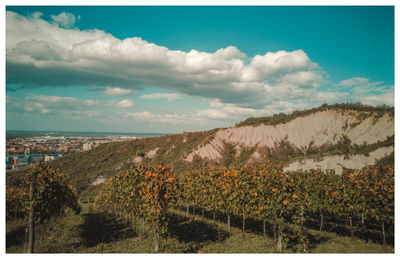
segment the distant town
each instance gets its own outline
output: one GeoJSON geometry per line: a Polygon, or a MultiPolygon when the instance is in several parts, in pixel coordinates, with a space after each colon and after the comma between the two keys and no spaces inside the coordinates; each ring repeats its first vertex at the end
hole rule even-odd
{"type": "Polygon", "coordinates": [[[81,133],[65,132],[27,132],[7,131],[6,136],[6,169],[9,170],[42,161],[49,161],[63,156],[70,153],[87,151],[101,144],[110,142],[147,137],[164,135],[165,134],[147,133],[89,133],[85,132],[81,133]]]}

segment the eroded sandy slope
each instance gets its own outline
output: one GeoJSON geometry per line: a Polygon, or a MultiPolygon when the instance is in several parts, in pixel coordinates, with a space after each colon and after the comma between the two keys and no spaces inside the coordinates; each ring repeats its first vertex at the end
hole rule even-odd
{"type": "Polygon", "coordinates": [[[342,173],[342,167],[356,169],[360,169],[366,166],[373,165],[378,160],[382,158],[391,154],[394,150],[393,146],[389,147],[383,147],[369,153],[369,156],[361,155],[354,155],[349,158],[351,159],[345,159],[344,155],[340,155],[327,156],[322,159],[322,161],[317,161],[313,159],[308,159],[301,161],[297,161],[290,164],[283,169],[286,171],[293,171],[301,169],[305,170],[316,169],[320,168],[322,170],[335,169],[336,173],[342,173]]]}
{"type": "Polygon", "coordinates": [[[303,117],[299,117],[287,123],[274,126],[267,125],[253,126],[234,127],[217,131],[213,139],[205,145],[195,148],[184,160],[191,161],[196,154],[203,158],[207,158],[211,160],[220,159],[224,146],[224,142],[229,143],[248,148],[257,145],[260,147],[266,146],[271,147],[285,138],[296,147],[304,150],[312,141],[315,146],[320,146],[326,143],[330,143],[334,144],[340,141],[342,135],[346,135],[351,140],[352,144],[361,144],[365,143],[370,144],[382,141],[394,134],[394,119],[387,114],[377,119],[369,117],[360,122],[354,112],[328,110],[319,112],[303,117]]]}

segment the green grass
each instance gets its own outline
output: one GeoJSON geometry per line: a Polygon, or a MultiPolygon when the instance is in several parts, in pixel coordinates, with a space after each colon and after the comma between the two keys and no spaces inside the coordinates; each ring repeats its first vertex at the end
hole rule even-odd
{"type": "MultiPolygon", "coordinates": [[[[386,106],[380,106],[376,107],[374,106],[364,105],[360,103],[344,103],[340,104],[335,104],[331,105],[323,104],[322,106],[310,109],[298,111],[295,111],[290,114],[280,113],[272,116],[262,117],[252,117],[245,120],[235,125],[238,127],[247,126],[270,125],[275,125],[288,122],[299,117],[303,117],[320,111],[331,110],[335,110],[353,112],[358,112],[358,117],[360,122],[368,117],[372,116],[375,120],[380,117],[385,113],[387,113],[393,117],[394,115],[394,107],[386,106]]],[[[352,127],[356,126],[359,123],[355,123],[352,127]]]]}
{"type": "MultiPolygon", "coordinates": [[[[145,235],[141,235],[140,219],[136,220],[136,225],[132,226],[134,221],[128,226],[116,217],[105,213],[97,213],[92,210],[89,204],[82,204],[83,209],[80,215],[69,215],[61,219],[55,220],[47,225],[47,232],[41,234],[41,238],[35,245],[35,252],[44,253],[153,253],[154,249],[152,232],[146,224],[145,235]]],[[[248,222],[248,229],[244,239],[240,226],[240,220],[232,220],[231,233],[227,233],[227,225],[222,222],[214,221],[208,212],[208,219],[196,214],[196,219],[185,217],[184,211],[171,210],[168,227],[168,234],[166,238],[162,238],[161,242],[160,253],[276,253],[275,242],[270,229],[267,230],[267,235],[263,236],[260,229],[252,221],[248,222]]],[[[311,241],[308,249],[308,253],[394,253],[394,249],[391,245],[385,247],[380,244],[340,235],[329,232],[321,232],[309,229],[308,234],[311,241]]],[[[25,222],[20,220],[6,222],[6,253],[23,253],[26,249],[26,242],[25,222]]],[[[284,243],[283,253],[302,253],[302,247],[298,240],[290,240],[284,243]]]]}

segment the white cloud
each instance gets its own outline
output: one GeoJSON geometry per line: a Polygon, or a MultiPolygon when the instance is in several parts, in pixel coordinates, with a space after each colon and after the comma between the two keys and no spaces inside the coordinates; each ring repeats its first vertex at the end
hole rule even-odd
{"type": "Polygon", "coordinates": [[[187,125],[189,122],[193,123],[194,120],[192,119],[190,115],[182,114],[156,114],[151,112],[145,111],[143,112],[135,112],[129,113],[129,112],[122,114],[128,117],[130,117],[138,121],[142,121],[152,123],[158,124],[159,123],[164,123],[174,125],[183,124],[187,125]]]}
{"type": "Polygon", "coordinates": [[[27,98],[29,98],[29,99],[42,102],[57,103],[62,103],[60,102],[67,103],[75,103],[79,102],[79,100],[75,98],[71,97],[52,96],[38,95],[34,95],[27,98]]]}
{"type": "Polygon", "coordinates": [[[213,102],[210,102],[210,107],[215,107],[212,109],[207,109],[199,110],[195,113],[194,117],[200,120],[209,119],[213,119],[224,120],[229,121],[231,125],[236,122],[243,120],[250,117],[259,117],[273,115],[271,114],[282,112],[290,112],[294,110],[299,109],[307,108],[307,106],[303,104],[294,104],[290,102],[280,101],[274,101],[269,104],[257,109],[253,108],[244,108],[234,104],[220,104],[219,103],[217,107],[213,102]]]}
{"type": "Polygon", "coordinates": [[[358,77],[354,77],[349,79],[344,80],[335,85],[337,88],[341,88],[345,87],[347,91],[347,101],[354,102],[360,102],[364,104],[373,105],[380,105],[384,104],[394,106],[394,85],[385,85],[383,81],[372,82],[367,78],[358,77]]]}
{"type": "Polygon", "coordinates": [[[126,99],[124,100],[123,100],[117,103],[116,106],[116,107],[121,108],[129,108],[134,106],[134,104],[131,100],[127,99],[126,99]]]}
{"type": "Polygon", "coordinates": [[[225,112],[221,110],[213,109],[203,109],[205,110],[200,110],[196,112],[195,116],[202,118],[219,119],[224,119],[228,118],[228,114],[225,112]]]}
{"type": "Polygon", "coordinates": [[[92,116],[98,112],[89,109],[92,107],[111,106],[111,104],[107,103],[102,103],[88,99],[89,100],[83,100],[71,97],[52,96],[38,95],[30,95],[32,96],[20,97],[15,97],[7,96],[6,102],[6,106],[7,112],[27,113],[40,114],[50,114],[73,115],[92,116]]]}
{"type": "Polygon", "coordinates": [[[364,85],[369,83],[369,80],[367,78],[357,77],[352,77],[354,78],[347,79],[342,81],[337,84],[339,86],[350,87],[360,85],[364,85]]]}
{"type": "Polygon", "coordinates": [[[77,118],[84,119],[85,116],[91,117],[100,116],[99,109],[107,113],[112,113],[117,108],[130,108],[134,106],[134,102],[128,99],[119,101],[111,100],[102,102],[89,99],[80,99],[72,97],[38,95],[37,95],[29,95],[31,96],[19,97],[15,97],[7,96],[6,101],[6,106],[7,112],[27,113],[38,114],[57,114],[65,117],[77,119],[77,118]]]}
{"type": "Polygon", "coordinates": [[[212,107],[223,107],[223,103],[220,103],[222,102],[218,99],[213,99],[209,101],[209,106],[212,107]]]}
{"type": "Polygon", "coordinates": [[[177,93],[155,93],[151,94],[145,94],[140,97],[143,99],[165,99],[169,101],[173,101],[182,98],[182,95],[177,93]]]}
{"type": "Polygon", "coordinates": [[[88,99],[90,100],[85,100],[84,103],[85,104],[88,106],[92,106],[99,105],[99,102],[97,101],[92,100],[88,99]]]}
{"type": "MultiPolygon", "coordinates": [[[[122,95],[128,90],[141,89],[156,85],[162,88],[189,95],[215,99],[219,99],[221,103],[233,103],[246,107],[259,108],[282,95],[297,100],[298,96],[287,93],[296,93],[295,89],[317,87],[322,77],[316,63],[312,62],[303,50],[270,52],[252,57],[248,57],[234,46],[228,46],[211,53],[192,50],[188,52],[173,50],[146,41],[138,37],[128,38],[121,40],[103,31],[60,28],[57,24],[49,23],[37,16],[27,17],[7,11],[7,52],[6,56],[7,72],[7,83],[36,85],[37,87],[58,85],[63,86],[76,85],[101,86],[118,85],[122,88],[108,87],[103,94],[122,95]],[[20,76],[23,71],[25,76],[20,76]]],[[[172,100],[178,98],[176,93],[157,97],[172,100]]],[[[66,18],[67,14],[60,14],[57,19],[66,18]]],[[[156,95],[144,97],[156,98],[156,95]]]]}
{"type": "Polygon", "coordinates": [[[99,112],[91,110],[62,110],[61,113],[65,116],[70,117],[68,118],[81,119],[85,118],[94,117],[100,115],[99,112]]]}
{"type": "MultiPolygon", "coordinates": [[[[97,30],[83,31],[75,29],[67,29],[61,28],[56,24],[50,23],[42,19],[37,15],[26,17],[13,12],[7,11],[6,14],[6,33],[7,31],[6,43],[7,53],[13,49],[18,52],[20,48],[15,49],[19,43],[25,42],[29,42],[33,40],[47,43],[51,48],[55,48],[55,50],[62,58],[67,59],[68,57],[68,53],[74,44],[84,41],[102,38],[103,37],[112,36],[102,31],[97,30]]],[[[27,52],[26,56],[28,56],[27,52]]]]}
{"type": "MultiPolygon", "coordinates": [[[[52,16],[53,22],[48,22],[41,18],[42,14],[38,13],[26,17],[9,11],[6,18],[6,62],[7,84],[15,84],[29,87],[60,86],[66,87],[80,85],[104,90],[102,95],[113,96],[123,96],[132,95],[134,91],[156,86],[172,93],[142,94],[141,99],[163,99],[174,101],[187,95],[201,97],[208,101],[209,108],[196,111],[192,114],[171,113],[159,114],[148,111],[122,114],[135,120],[159,123],[193,125],[200,123],[208,126],[220,120],[228,125],[249,117],[266,116],[276,113],[308,108],[325,103],[352,101],[359,101],[369,104],[393,104],[394,86],[386,85],[382,82],[370,82],[368,78],[354,77],[340,82],[332,87],[321,92],[319,87],[326,82],[323,70],[303,50],[268,52],[262,55],[248,57],[234,46],[227,46],[214,52],[172,50],[136,37],[121,40],[101,30],[80,30],[73,27],[76,19],[72,14],[62,13],[56,16],[52,16]]],[[[55,96],[36,96],[24,98],[7,98],[7,110],[22,112],[39,113],[43,111],[56,112],[75,118],[100,115],[91,108],[105,107],[120,108],[132,108],[135,104],[130,100],[98,102],[93,100],[81,100],[76,98],[55,96]]]]}
{"type": "Polygon", "coordinates": [[[376,95],[360,96],[355,99],[364,104],[372,105],[376,106],[377,105],[387,104],[386,105],[394,106],[394,96],[392,92],[387,92],[389,93],[385,93],[378,95],[376,95]]]}
{"type": "MultiPolygon", "coordinates": [[[[52,15],[50,16],[54,23],[58,24],[66,28],[69,28],[74,26],[76,19],[74,15],[70,13],[63,12],[57,15],[52,15]]],[[[40,17],[35,16],[36,19],[40,17]]]]}
{"type": "Polygon", "coordinates": [[[116,87],[106,87],[106,88],[103,93],[104,95],[113,96],[119,96],[132,95],[133,92],[132,89],[128,89],[116,87]]]}
{"type": "Polygon", "coordinates": [[[87,121],[90,119],[96,119],[96,121],[101,121],[105,119],[109,119],[110,118],[106,118],[104,114],[100,114],[99,112],[92,110],[60,110],[59,112],[64,118],[74,120],[87,121]]]}
{"type": "Polygon", "coordinates": [[[284,75],[281,79],[281,84],[295,86],[295,87],[306,88],[316,88],[324,81],[321,75],[315,72],[311,71],[298,71],[300,72],[289,73],[284,75]]]}
{"type": "Polygon", "coordinates": [[[32,18],[37,19],[41,18],[42,15],[43,17],[43,13],[41,12],[35,12],[31,14],[31,16],[32,18]]]}
{"type": "Polygon", "coordinates": [[[310,60],[306,53],[302,50],[297,50],[292,52],[282,51],[275,52],[268,52],[264,55],[257,55],[252,59],[249,67],[250,71],[247,71],[246,75],[249,73],[255,76],[249,78],[253,81],[256,80],[263,80],[268,79],[272,75],[278,73],[285,73],[298,70],[302,70],[306,69],[307,71],[317,65],[310,60]]]}

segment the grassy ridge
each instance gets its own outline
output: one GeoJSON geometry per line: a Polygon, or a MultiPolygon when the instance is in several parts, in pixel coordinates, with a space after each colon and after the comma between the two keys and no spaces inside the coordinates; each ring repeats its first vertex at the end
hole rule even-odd
{"type": "Polygon", "coordinates": [[[359,120],[362,120],[368,117],[372,116],[376,118],[383,116],[383,114],[388,113],[393,117],[394,115],[394,107],[384,106],[379,106],[377,107],[366,105],[360,103],[350,104],[352,103],[342,104],[336,104],[330,105],[324,104],[319,107],[306,110],[299,111],[295,111],[290,114],[281,113],[266,117],[257,117],[259,118],[252,117],[245,120],[237,124],[236,123],[236,127],[249,126],[256,126],[264,124],[267,125],[275,125],[288,122],[299,117],[303,117],[312,114],[322,111],[330,110],[351,111],[359,112],[359,120]]]}

